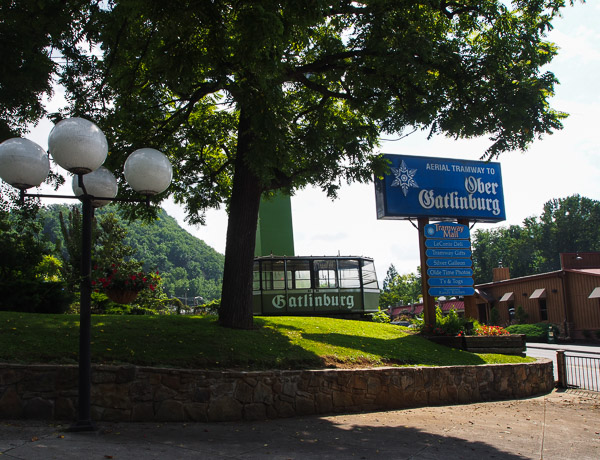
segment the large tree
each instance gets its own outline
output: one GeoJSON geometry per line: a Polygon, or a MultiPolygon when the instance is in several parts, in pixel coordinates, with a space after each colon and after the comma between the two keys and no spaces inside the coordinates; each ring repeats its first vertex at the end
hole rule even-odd
{"type": "Polygon", "coordinates": [[[543,212],[539,219],[540,223],[539,239],[540,245],[540,251],[545,261],[542,267],[543,271],[560,270],[560,253],[573,252],[600,251],[600,202],[576,194],[565,198],[550,200],[544,204],[543,212]]]}
{"type": "Polygon", "coordinates": [[[509,267],[511,277],[519,277],[552,271],[560,269],[560,253],[575,252],[600,251],[600,202],[578,195],[573,195],[565,198],[553,199],[545,203],[540,217],[529,217],[524,220],[522,226],[514,225],[486,230],[477,230],[474,235],[473,248],[474,273],[475,283],[485,283],[492,280],[493,268],[501,266],[509,267]]]}
{"type": "Polygon", "coordinates": [[[556,81],[553,73],[540,71],[556,54],[556,48],[543,38],[564,0],[514,1],[512,8],[502,1],[388,0],[338,1],[304,0],[272,1],[107,0],[82,28],[92,53],[72,53],[60,76],[71,102],[68,114],[87,116],[98,122],[111,140],[109,163],[116,170],[130,150],[149,144],[166,152],[175,165],[175,182],[171,189],[176,200],[186,205],[190,222],[202,222],[204,209],[226,202],[229,213],[220,322],[227,327],[252,328],[252,264],[260,196],[278,189],[290,193],[311,183],[334,196],[342,181],[365,181],[384,170],[383,160],[374,153],[380,133],[396,133],[415,128],[458,137],[490,135],[491,144],[483,156],[490,158],[510,149],[525,149],[533,139],[561,127],[562,114],[547,105],[556,81]]]}
{"type": "Polygon", "coordinates": [[[493,279],[493,269],[497,267],[509,267],[511,277],[519,277],[537,273],[541,273],[545,260],[540,252],[540,242],[538,237],[540,229],[539,224],[535,218],[528,218],[523,221],[523,226],[514,225],[486,230],[477,230],[474,235],[473,246],[474,284],[486,283],[493,279]]]}
{"type": "Polygon", "coordinates": [[[44,97],[52,95],[52,79],[59,68],[61,60],[70,58],[81,36],[83,26],[87,23],[93,11],[96,11],[101,0],[94,1],[84,0],[1,0],[0,5],[0,90],[0,142],[25,132],[28,124],[35,123],[45,114],[44,97]]]}
{"type": "Polygon", "coordinates": [[[402,275],[398,274],[393,264],[391,264],[387,272],[386,277],[383,283],[382,291],[379,300],[379,305],[381,309],[386,309],[387,307],[396,305],[402,302],[406,305],[417,302],[422,295],[422,282],[420,273],[410,273],[402,275]]]}

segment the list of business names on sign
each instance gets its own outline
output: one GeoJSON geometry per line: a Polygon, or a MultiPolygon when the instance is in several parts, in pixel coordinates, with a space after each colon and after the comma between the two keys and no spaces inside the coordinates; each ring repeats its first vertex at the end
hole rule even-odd
{"type": "Polygon", "coordinates": [[[427,262],[428,288],[428,294],[435,297],[444,296],[466,296],[474,294],[472,261],[471,257],[470,232],[468,226],[459,224],[441,222],[426,225],[424,229],[427,262]]]}

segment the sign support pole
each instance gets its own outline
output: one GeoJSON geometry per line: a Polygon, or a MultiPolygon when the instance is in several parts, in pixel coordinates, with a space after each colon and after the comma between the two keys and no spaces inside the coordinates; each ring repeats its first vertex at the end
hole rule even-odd
{"type": "Polygon", "coordinates": [[[418,221],[419,244],[421,267],[421,279],[422,285],[424,324],[435,326],[436,317],[435,316],[435,305],[434,298],[428,294],[428,276],[425,240],[425,227],[429,222],[429,217],[419,217],[418,221]]]}
{"type": "MultiPolygon", "coordinates": [[[[479,319],[478,314],[477,308],[474,296],[464,296],[464,304],[465,310],[464,314],[465,318],[479,319]]],[[[457,223],[464,225],[469,226],[469,219],[457,219],[457,223]]]]}

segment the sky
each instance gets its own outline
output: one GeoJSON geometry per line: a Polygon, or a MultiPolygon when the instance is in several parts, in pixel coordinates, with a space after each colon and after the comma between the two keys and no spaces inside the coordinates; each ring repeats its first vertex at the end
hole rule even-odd
{"type": "MultiPolygon", "coordinates": [[[[557,18],[547,38],[559,46],[559,53],[547,68],[560,80],[550,104],[554,109],[569,113],[562,130],[535,141],[526,152],[506,152],[497,160],[501,165],[507,221],[496,224],[476,224],[472,231],[522,223],[526,217],[541,215],[544,203],[555,198],[563,198],[576,194],[596,200],[600,200],[600,32],[600,2],[591,0],[563,9],[562,18],[557,18]]],[[[353,255],[373,258],[381,284],[391,263],[400,274],[416,272],[419,263],[418,232],[409,222],[402,220],[376,220],[374,184],[343,185],[337,200],[331,201],[320,189],[308,188],[297,192],[292,198],[294,240],[296,255],[353,255]]],[[[472,160],[479,160],[491,143],[487,138],[457,140],[439,136],[427,140],[427,133],[420,132],[398,140],[383,139],[380,152],[384,153],[472,160]]],[[[162,205],[185,229],[221,253],[225,251],[227,216],[224,210],[208,210],[205,226],[191,226],[184,222],[185,211],[169,200],[162,205]]],[[[48,134],[52,126],[51,122],[41,122],[27,137],[46,148],[48,134]]]]}

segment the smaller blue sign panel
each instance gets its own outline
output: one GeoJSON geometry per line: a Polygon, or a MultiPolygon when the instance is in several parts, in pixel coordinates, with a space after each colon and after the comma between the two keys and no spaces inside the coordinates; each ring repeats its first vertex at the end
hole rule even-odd
{"type": "Polygon", "coordinates": [[[433,287],[429,288],[428,292],[430,296],[436,297],[443,296],[469,296],[474,295],[475,291],[473,287],[464,286],[466,287],[433,287]]]}
{"type": "Polygon", "coordinates": [[[426,256],[429,257],[454,258],[467,258],[471,257],[471,251],[468,249],[426,249],[426,256]]]}
{"type": "Polygon", "coordinates": [[[450,286],[471,286],[474,284],[472,278],[464,277],[466,278],[428,278],[428,285],[433,287],[450,286]]]}
{"type": "Polygon", "coordinates": [[[435,258],[427,259],[427,267],[433,267],[437,268],[441,267],[445,268],[466,267],[472,267],[472,260],[468,258],[460,259],[449,259],[435,258]]]}
{"type": "Polygon", "coordinates": [[[456,249],[460,248],[465,249],[470,249],[471,243],[470,245],[470,240],[456,240],[434,239],[429,239],[429,238],[425,240],[425,244],[426,248],[441,249],[456,249]]]}
{"type": "Polygon", "coordinates": [[[427,271],[428,276],[433,277],[473,277],[473,270],[470,268],[429,268],[427,271]]]}
{"type": "Polygon", "coordinates": [[[470,231],[469,226],[455,223],[445,223],[441,222],[439,223],[434,223],[426,225],[424,229],[425,238],[448,239],[470,239],[470,231]]]}

